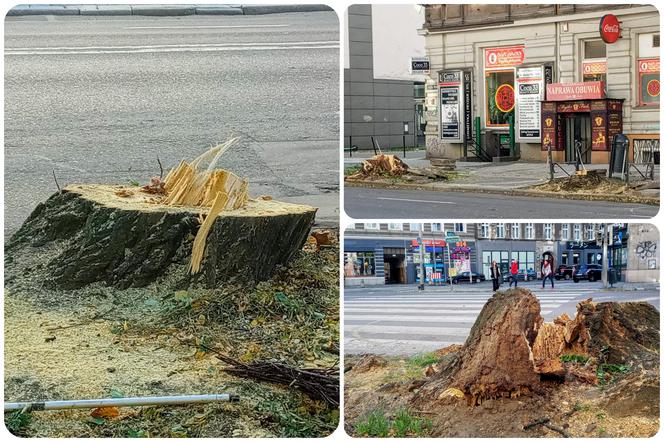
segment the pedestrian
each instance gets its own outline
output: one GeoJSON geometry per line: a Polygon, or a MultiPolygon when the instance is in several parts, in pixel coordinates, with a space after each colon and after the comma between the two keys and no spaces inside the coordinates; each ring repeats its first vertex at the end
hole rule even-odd
{"type": "Polygon", "coordinates": [[[511,278],[509,286],[511,287],[513,282],[515,288],[517,287],[518,275],[518,262],[514,259],[513,259],[511,264],[510,269],[511,278]]]}
{"type": "Polygon", "coordinates": [[[553,272],[552,270],[550,261],[546,258],[542,266],[542,273],[543,277],[542,282],[542,288],[546,287],[545,286],[546,279],[549,278],[551,282],[551,287],[553,290],[554,286],[553,272]]]}
{"type": "Polygon", "coordinates": [[[493,292],[497,291],[500,285],[499,279],[501,275],[499,267],[497,265],[496,261],[494,260],[491,265],[490,269],[491,277],[493,285],[493,292]]]}

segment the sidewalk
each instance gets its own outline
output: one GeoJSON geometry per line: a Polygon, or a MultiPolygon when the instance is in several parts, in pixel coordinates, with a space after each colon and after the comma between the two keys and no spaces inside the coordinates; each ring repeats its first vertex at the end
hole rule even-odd
{"type": "MultiPolygon", "coordinates": [[[[546,183],[549,179],[549,166],[542,162],[527,162],[523,161],[500,163],[476,162],[466,162],[456,161],[456,176],[451,180],[432,181],[424,183],[412,183],[407,181],[384,183],[379,181],[367,182],[346,181],[347,186],[380,187],[445,191],[460,191],[507,194],[518,196],[548,196],[562,198],[585,199],[578,196],[562,194],[554,195],[549,195],[529,189],[532,186],[546,183]]],[[[409,166],[419,168],[429,166],[429,162],[425,157],[427,152],[423,150],[408,151],[404,160],[409,166]]],[[[351,158],[347,151],[344,156],[344,168],[360,163],[364,160],[373,156],[373,150],[354,152],[351,158]]],[[[659,199],[659,189],[646,189],[638,192],[645,200],[659,199]]],[[[587,164],[585,168],[589,170],[600,169],[608,170],[608,164],[587,164]]],[[[656,164],[654,173],[656,182],[660,181],[660,166],[656,164]]],[[[568,175],[556,168],[554,178],[564,178],[568,175]]],[[[574,165],[562,165],[568,173],[574,174],[574,165]]],[[[630,176],[632,184],[636,182],[636,172],[632,172],[630,176]]],[[[603,195],[597,194],[597,199],[611,198],[613,195],[603,195]]],[[[625,198],[620,195],[615,195],[615,202],[621,202],[625,198]]],[[[389,153],[402,157],[402,152],[390,151],[389,153]]]]}
{"type": "Polygon", "coordinates": [[[24,5],[17,5],[8,11],[7,16],[51,15],[66,16],[82,15],[87,16],[118,16],[127,15],[160,16],[212,15],[256,15],[278,13],[303,12],[333,11],[330,7],[321,4],[299,5],[216,5],[206,4],[196,5],[189,4],[177,5],[173,4],[161,5],[131,5],[127,4],[103,5],[78,5],[74,4],[60,5],[28,4],[24,5]]]}

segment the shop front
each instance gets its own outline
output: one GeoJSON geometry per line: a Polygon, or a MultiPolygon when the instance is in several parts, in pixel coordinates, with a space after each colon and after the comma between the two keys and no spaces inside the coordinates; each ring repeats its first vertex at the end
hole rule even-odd
{"type": "Polygon", "coordinates": [[[541,146],[543,152],[551,151],[553,161],[563,163],[608,163],[613,139],[615,135],[623,132],[623,120],[622,116],[623,100],[606,98],[604,82],[600,81],[579,83],[556,83],[547,85],[546,101],[542,101],[541,124],[543,129],[541,146]]]}
{"type": "Polygon", "coordinates": [[[408,252],[410,240],[384,239],[380,238],[374,239],[360,239],[346,238],[344,242],[344,285],[349,286],[379,285],[397,283],[405,284],[414,282],[407,276],[412,273],[412,257],[408,252]]]}
{"type": "MultiPolygon", "coordinates": [[[[618,7],[598,5],[579,15],[573,10],[552,9],[545,5],[520,5],[524,12],[505,23],[491,23],[484,9],[469,4],[463,14],[477,14],[472,26],[455,25],[446,30],[445,19],[439,24],[428,23],[424,26],[432,73],[426,84],[427,152],[429,158],[465,158],[469,161],[498,161],[509,160],[546,161],[550,148],[555,162],[607,164],[610,158],[612,140],[616,133],[624,133],[630,141],[629,160],[637,163],[659,163],[660,103],[659,14],[655,7],[626,5],[618,7]]],[[[455,5],[425,6],[430,11],[459,7],[455,5]]]]}

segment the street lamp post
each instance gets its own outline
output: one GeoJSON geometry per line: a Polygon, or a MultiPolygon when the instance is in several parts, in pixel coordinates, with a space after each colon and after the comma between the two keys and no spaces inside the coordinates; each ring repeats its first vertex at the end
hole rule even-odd
{"type": "Polygon", "coordinates": [[[424,246],[425,248],[423,237],[423,229],[421,224],[420,226],[420,230],[418,238],[420,259],[420,275],[418,289],[423,292],[424,288],[424,277],[425,273],[424,258],[424,246]]]}
{"type": "Polygon", "coordinates": [[[608,224],[604,223],[603,241],[602,260],[602,274],[601,272],[603,287],[608,289],[608,264],[609,262],[607,258],[608,252],[609,230],[608,224]]]}

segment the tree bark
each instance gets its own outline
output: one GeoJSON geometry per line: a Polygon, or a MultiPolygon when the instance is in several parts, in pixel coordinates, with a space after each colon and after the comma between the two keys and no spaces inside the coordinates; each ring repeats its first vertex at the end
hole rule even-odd
{"type": "MultiPolygon", "coordinates": [[[[207,214],[208,208],[169,207],[159,204],[159,198],[141,192],[139,188],[97,185],[75,185],[69,186],[39,205],[10,240],[6,248],[6,254],[31,253],[42,247],[54,247],[59,251],[47,264],[49,275],[45,283],[55,288],[74,289],[100,280],[120,288],[145,286],[159,278],[174,263],[186,263],[190,256],[193,239],[200,225],[200,214],[207,214]]],[[[219,213],[208,235],[201,270],[198,274],[189,276],[189,283],[199,282],[208,288],[226,281],[259,281],[269,278],[276,266],[288,262],[304,244],[315,217],[316,208],[258,199],[249,201],[244,208],[219,213]]]]}

